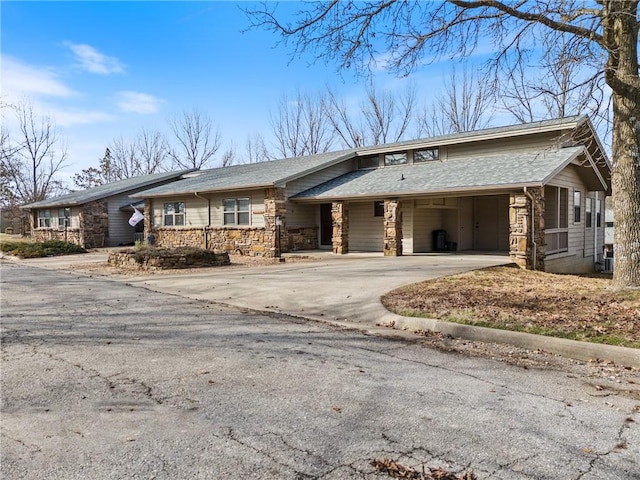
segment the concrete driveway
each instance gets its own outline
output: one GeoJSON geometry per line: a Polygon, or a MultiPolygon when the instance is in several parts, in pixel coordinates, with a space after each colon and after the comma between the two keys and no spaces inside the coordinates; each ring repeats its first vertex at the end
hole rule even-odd
{"type": "Polygon", "coordinates": [[[175,274],[149,275],[126,279],[129,283],[165,293],[171,293],[190,298],[224,303],[239,307],[264,311],[274,311],[316,319],[355,322],[373,325],[395,317],[382,306],[380,298],[383,294],[400,286],[475,269],[510,263],[507,255],[431,254],[397,257],[385,257],[380,254],[351,254],[344,256],[334,256],[330,254],[315,254],[317,259],[311,262],[298,262],[292,261],[268,266],[212,269],[195,273],[180,272],[175,274]]]}

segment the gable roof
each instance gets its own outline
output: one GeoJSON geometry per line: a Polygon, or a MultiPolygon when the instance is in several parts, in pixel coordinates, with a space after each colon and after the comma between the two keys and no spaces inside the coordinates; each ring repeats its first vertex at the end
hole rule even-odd
{"type": "Polygon", "coordinates": [[[411,165],[406,165],[354,171],[295,195],[291,199],[306,200],[320,200],[324,201],[357,197],[367,197],[378,198],[382,196],[415,195],[430,193],[444,194],[451,192],[489,190],[528,186],[542,186],[549,182],[559,171],[586,153],[584,146],[576,146],[549,150],[498,153],[457,160],[434,161],[411,165]]]}
{"type": "Polygon", "coordinates": [[[335,152],[330,152],[302,157],[298,157],[217,168],[204,171],[199,175],[176,182],[147,190],[131,195],[135,198],[143,198],[207,192],[279,186],[293,180],[353,157],[355,153],[354,149],[335,152]]]}
{"type": "Polygon", "coordinates": [[[79,191],[24,205],[20,208],[26,209],[41,208],[61,206],[73,206],[80,205],[108,197],[147,187],[161,182],[179,178],[188,173],[195,171],[197,169],[188,169],[179,171],[166,172],[134,177],[121,180],[79,191]]]}
{"type": "MultiPolygon", "coordinates": [[[[549,164],[556,162],[555,167],[565,159],[568,149],[561,148],[562,144],[584,143],[584,139],[577,140],[570,134],[580,128],[588,133],[583,133],[589,142],[588,149],[591,154],[604,155],[587,115],[581,115],[565,118],[491,128],[481,130],[386,144],[250,164],[236,165],[203,171],[197,176],[132,194],[132,198],[147,198],[188,194],[285,186],[287,182],[305,176],[332,165],[357,157],[401,150],[417,149],[491,140],[550,132],[558,132],[558,150],[554,153],[547,148],[521,154],[521,160],[533,156],[543,156],[549,164]]],[[[516,168],[521,175],[521,183],[505,177],[481,178],[493,168],[488,165],[489,159],[496,159],[498,165],[502,162],[508,162],[509,154],[504,154],[503,159],[499,153],[467,161],[482,166],[477,170],[478,179],[470,173],[473,169],[469,162],[462,165],[440,166],[443,170],[459,168],[458,173],[452,173],[449,181],[444,173],[439,188],[472,187],[478,182],[489,185],[494,181],[496,185],[521,184],[540,185],[539,172],[531,167],[509,166],[503,168],[516,168]],[[461,179],[468,179],[468,184],[461,179]]],[[[390,171],[386,168],[372,176],[370,171],[352,172],[329,183],[344,182],[362,178],[351,190],[374,188],[363,186],[365,172],[369,182],[378,177],[379,190],[386,183],[389,188],[396,187],[386,177],[390,171]]],[[[608,170],[608,162],[599,158],[594,159],[602,177],[608,170]]],[[[313,189],[297,194],[296,198],[310,198],[318,190],[313,189]]],[[[421,165],[402,166],[407,172],[416,168],[420,171],[421,165]]],[[[413,182],[407,182],[401,190],[406,191],[413,182]]],[[[416,187],[421,182],[426,186],[429,182],[424,180],[416,183],[416,187]]],[[[538,168],[543,169],[538,161],[538,168]]],[[[575,148],[584,148],[580,145],[575,148]]]]}

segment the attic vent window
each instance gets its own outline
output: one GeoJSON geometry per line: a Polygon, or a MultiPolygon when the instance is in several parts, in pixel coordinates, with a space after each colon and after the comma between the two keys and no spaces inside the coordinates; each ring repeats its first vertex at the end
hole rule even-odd
{"type": "Polygon", "coordinates": [[[402,165],[408,163],[407,154],[405,153],[394,153],[390,154],[385,154],[385,166],[402,165]]]}
{"type": "Polygon", "coordinates": [[[432,149],[419,150],[414,152],[414,163],[422,163],[431,161],[435,161],[439,160],[439,148],[430,148],[432,149]]]}
{"type": "Polygon", "coordinates": [[[379,167],[379,160],[377,155],[374,156],[362,157],[358,159],[358,168],[360,169],[377,168],[379,167]]]}

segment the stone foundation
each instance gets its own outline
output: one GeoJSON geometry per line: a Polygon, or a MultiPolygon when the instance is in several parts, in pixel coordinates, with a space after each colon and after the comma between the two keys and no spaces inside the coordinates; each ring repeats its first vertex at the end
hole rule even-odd
{"type": "Polygon", "coordinates": [[[318,239],[319,231],[318,227],[314,226],[315,227],[293,228],[288,228],[286,231],[286,236],[288,239],[287,245],[285,247],[284,242],[282,247],[284,251],[306,250],[314,250],[319,248],[319,243],[318,239]]]}
{"type": "Polygon", "coordinates": [[[70,242],[82,246],[80,242],[80,230],[77,228],[68,228],[65,232],[54,228],[39,228],[37,229],[33,229],[31,233],[31,239],[35,242],[42,242],[50,240],[56,240],[70,242]]]}

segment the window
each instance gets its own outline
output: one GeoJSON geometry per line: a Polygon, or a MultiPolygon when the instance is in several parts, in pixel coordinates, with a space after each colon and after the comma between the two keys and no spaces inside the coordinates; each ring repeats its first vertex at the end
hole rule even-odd
{"type": "Polygon", "coordinates": [[[70,208],[59,208],[58,211],[58,226],[61,227],[66,227],[70,226],[70,222],[71,210],[70,208]]]}
{"type": "Polygon", "coordinates": [[[38,210],[38,227],[41,228],[47,228],[51,227],[51,213],[50,209],[40,209],[42,210],[38,210]]]}
{"type": "Polygon", "coordinates": [[[362,157],[358,159],[358,168],[361,169],[374,168],[378,168],[379,166],[379,159],[377,155],[374,156],[362,157]]]}
{"type": "Polygon", "coordinates": [[[377,217],[383,217],[384,215],[384,201],[375,201],[374,204],[374,216],[377,217]]]}
{"type": "Polygon", "coordinates": [[[559,187],[545,187],[545,233],[546,253],[550,254],[568,251],[568,189],[559,187]]]}
{"type": "Polygon", "coordinates": [[[431,148],[433,149],[420,150],[414,152],[414,163],[420,163],[439,160],[439,148],[431,148]]]}
{"type": "Polygon", "coordinates": [[[581,219],[581,192],[577,190],[574,190],[574,223],[580,223],[581,219]]]}
{"type": "Polygon", "coordinates": [[[250,198],[235,198],[233,199],[224,199],[223,203],[224,213],[224,225],[250,225],[250,198]]]}
{"type": "Polygon", "coordinates": [[[601,201],[596,201],[596,227],[601,227],[602,224],[601,219],[601,201]]]}
{"type": "Polygon", "coordinates": [[[385,154],[385,166],[401,165],[408,163],[407,154],[405,153],[395,153],[391,154],[385,154]]]}
{"type": "Polygon", "coordinates": [[[185,225],[185,206],[184,202],[173,202],[171,203],[164,203],[163,208],[163,226],[181,226],[185,225]]]}
{"type": "Polygon", "coordinates": [[[588,197],[586,198],[585,211],[585,227],[587,228],[591,228],[592,226],[592,199],[588,197]]]}

